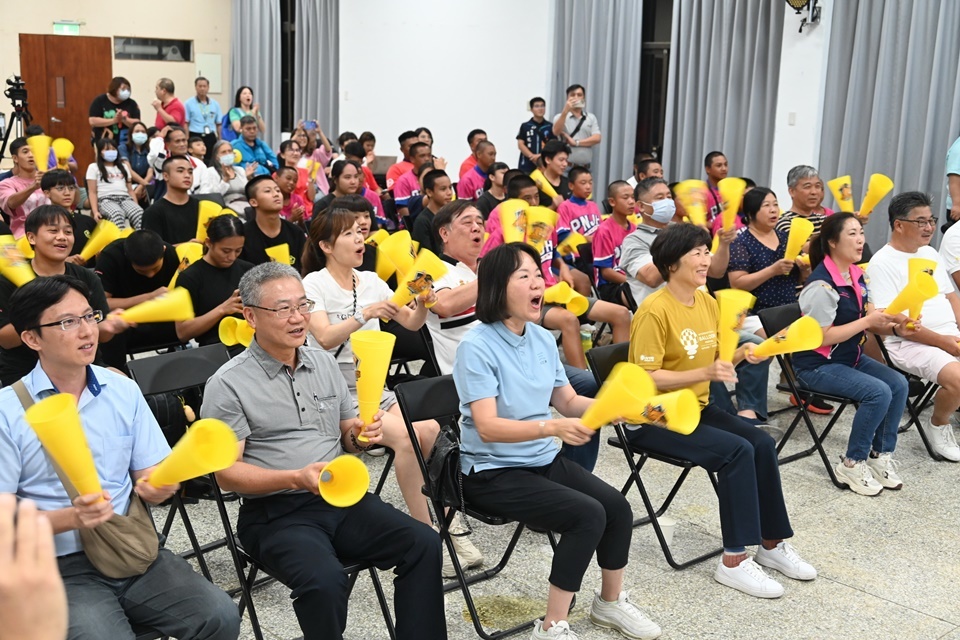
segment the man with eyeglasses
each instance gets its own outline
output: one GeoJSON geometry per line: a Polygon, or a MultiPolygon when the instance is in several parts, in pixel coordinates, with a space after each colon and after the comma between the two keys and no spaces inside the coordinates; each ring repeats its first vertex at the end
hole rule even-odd
{"type": "Polygon", "coordinates": [[[358,452],[357,438],[362,435],[372,444],[381,441],[381,411],[365,426],[332,354],[305,345],[313,302],[308,300],[299,274],[287,264],[263,263],[246,272],[239,284],[244,316],[257,332],[249,348],[219,369],[206,384],[201,416],[221,419],[234,429],[240,442],[237,463],[215,475],[222,488],[243,496],[236,530],[245,549],[292,591],[294,610],[305,638],[340,639],[346,627],[349,581],[342,569],[344,559],[373,562],[380,569],[394,568],[396,627],[398,640],[439,640],[447,637],[441,577],[441,541],[433,530],[367,492],[354,506],[338,508],[319,497],[319,481],[325,465],[341,454],[358,452]]]}
{"type": "Polygon", "coordinates": [[[960,298],[954,290],[946,267],[938,252],[929,245],[939,220],[932,214],[932,199],[923,192],[903,192],[892,199],[888,209],[892,233],[889,243],[876,252],[870,260],[868,272],[871,297],[877,309],[885,309],[903,289],[910,286],[911,260],[920,259],[930,262],[922,264],[923,270],[931,272],[938,289],[937,295],[924,303],[920,313],[922,325],[918,331],[906,336],[894,335],[885,337],[884,341],[892,363],[903,370],[941,385],[935,397],[933,412],[929,422],[921,426],[936,453],[951,462],[960,462],[960,451],[953,432],[951,417],[960,404],[960,298]]]}
{"type": "Polygon", "coordinates": [[[90,290],[83,282],[66,275],[39,278],[21,287],[10,299],[10,320],[24,343],[39,356],[39,363],[20,380],[23,387],[0,389],[0,493],[15,493],[19,498],[33,500],[49,519],[54,533],[58,567],[65,585],[69,610],[69,638],[132,638],[131,624],[145,624],[167,635],[183,638],[234,640],[239,636],[239,613],[229,596],[198,574],[180,557],[163,548],[143,574],[112,580],[101,573],[85,554],[78,530],[95,528],[118,514],[127,514],[133,491],[148,503],[157,505],[173,496],[180,485],[154,487],[146,482],[156,465],[168,455],[171,449],[136,384],[121,375],[93,365],[98,343],[98,324],[103,318],[103,311],[91,307],[90,290]],[[24,406],[58,393],[70,393],[77,401],[81,421],[103,491],[70,498],[36,435],[24,419],[24,406]]]}

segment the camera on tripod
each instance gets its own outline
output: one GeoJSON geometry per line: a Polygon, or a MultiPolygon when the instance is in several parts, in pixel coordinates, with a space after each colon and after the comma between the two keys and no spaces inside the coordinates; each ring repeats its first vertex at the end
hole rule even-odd
{"type": "Polygon", "coordinates": [[[15,108],[19,105],[15,104],[21,102],[26,105],[28,97],[26,86],[20,75],[15,75],[11,78],[9,78],[5,81],[9,88],[4,91],[4,95],[9,99],[15,108]]]}

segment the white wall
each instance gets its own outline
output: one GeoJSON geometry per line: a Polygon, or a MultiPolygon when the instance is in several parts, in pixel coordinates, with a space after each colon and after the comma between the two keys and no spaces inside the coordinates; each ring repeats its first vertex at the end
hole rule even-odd
{"type": "MultiPolygon", "coordinates": [[[[804,27],[803,34],[798,32],[802,18],[789,8],[785,11],[771,175],[771,187],[777,194],[781,208],[786,211],[790,204],[786,180],[789,169],[802,163],[816,167],[819,153],[828,45],[834,0],[822,0],[821,22],[817,25],[804,27]]],[[[823,176],[825,181],[835,176],[823,176]]]]}
{"type": "MultiPolygon", "coordinates": [[[[498,158],[515,167],[519,156],[515,138],[521,123],[531,117],[526,110],[528,100],[537,95],[548,98],[552,51],[553,5],[551,0],[423,0],[410,2],[390,0],[343,1],[340,6],[340,131],[372,131],[377,138],[378,155],[399,155],[397,136],[404,131],[426,126],[434,133],[434,154],[448,159],[453,174],[470,151],[465,138],[471,129],[483,128],[497,147],[498,158]]],[[[548,117],[560,110],[548,103],[548,117]]]]}

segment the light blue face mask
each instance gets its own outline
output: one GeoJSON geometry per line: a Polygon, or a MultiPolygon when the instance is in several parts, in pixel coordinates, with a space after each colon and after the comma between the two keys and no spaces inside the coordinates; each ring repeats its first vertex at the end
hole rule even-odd
{"type": "Polygon", "coordinates": [[[131,135],[134,144],[142,145],[146,143],[148,139],[148,135],[144,132],[136,132],[131,135]]]}
{"type": "Polygon", "coordinates": [[[124,101],[130,98],[131,94],[130,90],[128,89],[123,89],[118,92],[118,98],[122,101],[124,101]]]}
{"type": "Polygon", "coordinates": [[[103,150],[101,154],[103,159],[108,162],[115,162],[119,152],[115,149],[111,149],[109,150],[103,150]]]}
{"type": "Polygon", "coordinates": [[[672,198],[666,198],[650,203],[642,203],[652,207],[653,211],[650,217],[655,221],[662,224],[669,223],[673,219],[676,212],[676,204],[672,198]]]}

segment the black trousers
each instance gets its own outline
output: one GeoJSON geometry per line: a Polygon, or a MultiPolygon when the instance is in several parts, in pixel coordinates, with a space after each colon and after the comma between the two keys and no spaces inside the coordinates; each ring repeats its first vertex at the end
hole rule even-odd
{"type": "Polygon", "coordinates": [[[631,542],[633,517],[630,505],[621,493],[574,462],[559,455],[548,466],[530,468],[514,467],[476,472],[463,477],[464,496],[468,503],[488,513],[562,535],[554,555],[549,582],[561,590],[579,592],[583,576],[595,551],[598,565],[603,569],[617,570],[626,566],[631,542]]]}
{"type": "Polygon", "coordinates": [[[628,431],[628,439],[641,448],[691,461],[718,475],[719,511],[724,548],[730,549],[759,544],[762,539],[774,540],[790,538],[793,534],[784,501],[774,440],[763,431],[709,404],[702,410],[700,424],[690,435],[683,435],[650,425],[628,431]]]}
{"type": "Polygon", "coordinates": [[[293,606],[305,640],[334,640],[342,638],[347,623],[348,577],[342,570],[345,563],[361,560],[369,561],[380,569],[394,568],[396,627],[399,640],[441,640],[447,638],[441,575],[441,540],[434,530],[383,502],[378,496],[367,494],[354,507],[334,508],[313,494],[286,494],[244,501],[240,509],[238,535],[246,550],[284,584],[292,589],[293,606]]]}

